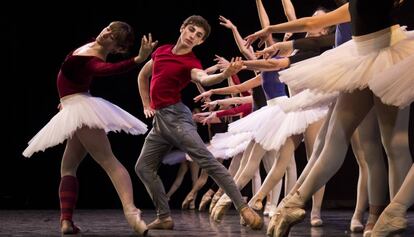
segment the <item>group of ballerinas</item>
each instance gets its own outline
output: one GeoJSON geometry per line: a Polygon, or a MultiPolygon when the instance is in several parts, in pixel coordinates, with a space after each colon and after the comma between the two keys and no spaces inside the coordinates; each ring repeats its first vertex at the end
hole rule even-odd
{"type": "MultiPolygon", "coordinates": [[[[142,37],[139,56],[114,64],[104,62],[107,55],[126,51],[132,42],[132,29],[124,22],[113,22],[99,34],[96,40],[70,52],[60,70],[57,81],[62,109],[30,142],[23,154],[28,157],[34,153],[67,140],[62,162],[60,192],[62,233],[77,233],[81,230],[73,223],[72,216],[77,197],[76,169],[88,152],[105,169],[120,197],[127,221],[136,232],[143,235],[150,229],[172,229],[174,225],[168,206],[168,199],[175,189],[166,194],[155,171],[172,146],[178,147],[203,169],[201,176],[193,175],[193,189],[183,202],[183,207],[195,199],[194,195],[205,182],[206,174],[210,174],[220,187],[216,193],[211,189],[203,196],[200,209],[210,202],[211,217],[218,222],[233,202],[247,225],[254,229],[261,229],[263,221],[252,208],[261,211],[264,198],[274,206],[267,232],[272,236],[285,236],[293,225],[305,218],[305,202],[313,196],[311,226],[321,226],[323,222],[320,213],[325,184],[341,166],[350,141],[359,165],[359,177],[357,203],[349,228],[356,232],[364,231],[364,236],[390,236],[407,228],[406,211],[414,203],[414,168],[409,150],[408,133],[409,104],[414,100],[413,86],[414,79],[409,69],[414,62],[414,46],[413,35],[394,23],[391,12],[404,5],[404,1],[385,0],[377,3],[359,0],[339,3],[339,7],[331,12],[317,10],[313,16],[296,19],[292,3],[288,0],[282,0],[288,22],[271,26],[261,0],[255,0],[263,29],[243,39],[232,22],[224,17],[220,17],[221,24],[231,30],[238,46],[247,60],[236,59],[229,62],[218,58],[220,72],[211,74],[203,69],[191,49],[204,42],[210,31],[208,23],[197,16],[189,17],[180,28],[180,36],[176,44],[159,47],[142,69],[138,77],[139,89],[146,117],[154,117],[154,127],[147,137],[136,167],[136,172],[145,185],[157,209],[157,218],[147,227],[133,201],[131,182],[128,173],[112,153],[106,133],[121,130],[134,134],[146,133],[146,125],[118,107],[103,99],[91,96],[88,91],[93,78],[122,72],[130,69],[147,58],[156,46],[150,35],[142,37]],[[241,84],[202,92],[195,100],[204,100],[215,94],[231,94],[252,90],[252,96],[243,100],[237,99],[227,103],[253,103],[253,113],[230,124],[227,132],[213,137],[208,151],[197,134],[187,109],[176,94],[191,81],[199,86],[216,84],[243,69],[255,71],[255,77],[241,84]],[[258,172],[262,159],[268,175],[247,205],[239,192],[258,172]],[[297,181],[294,152],[303,138],[306,146],[308,163],[297,181]],[[224,158],[234,157],[227,172],[213,156],[224,158]],[[307,32],[306,39],[288,41],[290,34],[296,32],[307,32]],[[281,181],[286,173],[285,198],[278,204],[281,181]],[[267,46],[264,50],[253,52],[251,44],[258,39],[267,46]],[[288,33],[284,41],[276,43],[270,33],[288,33]],[[386,150],[389,172],[387,179],[380,141],[386,150]],[[369,216],[364,228],[362,217],[369,202],[369,216]],[[175,80],[173,85],[166,81],[167,73],[175,80]],[[288,85],[290,94],[288,98],[283,82],[288,85]],[[337,25],[334,38],[330,27],[337,25]],[[180,79],[182,71],[186,71],[184,79],[180,79]],[[388,192],[392,202],[387,204],[388,192]],[[169,70],[156,70],[163,66],[169,70]],[[335,44],[335,49],[325,50],[335,44]],[[150,89],[148,79],[152,75],[150,89]]],[[[208,123],[217,116],[217,112],[208,112],[200,121],[208,123]]],[[[207,101],[206,106],[219,103],[207,101]]]]}
{"type": "MultiPolygon", "coordinates": [[[[235,176],[236,183],[240,189],[252,178],[264,153],[268,152],[279,153],[272,156],[278,158],[264,184],[249,203],[254,209],[261,209],[262,201],[278,181],[282,178],[297,143],[294,135],[315,127],[313,135],[306,144],[310,161],[299,179],[279,207],[268,228],[268,234],[283,236],[292,224],[304,218],[303,208],[306,200],[327,182],[330,177],[339,169],[350,140],[359,165],[358,197],[355,210],[350,226],[351,231],[357,232],[364,231],[364,236],[387,236],[404,230],[406,226],[405,212],[412,204],[412,178],[413,172],[412,159],[409,151],[408,132],[409,105],[413,99],[413,93],[409,86],[413,79],[408,69],[413,57],[412,32],[403,31],[388,17],[394,9],[405,3],[389,1],[381,6],[379,13],[375,10],[370,11],[372,18],[368,23],[361,23],[360,11],[366,11],[355,1],[350,1],[333,12],[268,27],[246,38],[249,44],[258,38],[266,43],[271,32],[290,32],[311,31],[337,24],[336,39],[338,48],[329,51],[317,57],[291,65],[290,69],[281,72],[281,79],[287,82],[291,91],[302,91],[285,101],[275,101],[271,95],[272,91],[268,91],[268,107],[278,105],[289,116],[293,116],[297,113],[314,111],[328,106],[330,111],[321,113],[326,117],[324,121],[312,122],[300,121],[308,125],[297,124],[269,109],[262,109],[253,113],[247,117],[230,125],[226,138],[237,140],[238,136],[250,132],[250,144],[245,148],[239,169],[235,176]],[[388,180],[382,154],[381,141],[386,151],[389,169],[388,180]],[[369,214],[365,228],[361,221],[368,202],[369,214]],[[388,193],[392,203],[387,205],[388,193]],[[282,140],[283,146],[278,145],[278,139],[282,140]],[[350,15],[354,20],[349,24],[344,23],[351,20],[350,15]],[[266,121],[266,116],[272,117],[266,121]],[[291,131],[285,131],[287,126],[291,131]]],[[[209,97],[213,94],[225,94],[239,92],[261,84],[266,93],[266,74],[262,73],[261,78],[258,77],[239,86],[211,90],[201,94],[196,100],[209,97]]],[[[286,62],[284,58],[275,58],[264,61],[244,60],[243,65],[248,69],[267,71],[284,69],[293,62],[286,62]]],[[[256,53],[268,58],[278,52],[285,52],[288,48],[292,49],[297,42],[273,44],[265,49],[256,53]]],[[[224,194],[212,210],[212,217],[219,220],[231,202],[224,194]]],[[[323,221],[313,205],[311,220],[313,226],[321,225],[323,221]]],[[[231,29],[237,41],[237,28],[232,26],[230,21],[221,16],[222,24],[231,29]]],[[[236,150],[221,136],[212,140],[213,146],[222,147],[215,140],[226,141],[229,153],[236,150]]],[[[308,116],[297,116],[305,121],[308,116]]],[[[247,47],[243,47],[240,52],[246,52],[247,47]]],[[[272,85],[272,90],[277,90],[277,85],[272,85]]],[[[314,42],[307,44],[315,47],[314,42]]],[[[257,1],[259,10],[261,1],[257,1]]]]}

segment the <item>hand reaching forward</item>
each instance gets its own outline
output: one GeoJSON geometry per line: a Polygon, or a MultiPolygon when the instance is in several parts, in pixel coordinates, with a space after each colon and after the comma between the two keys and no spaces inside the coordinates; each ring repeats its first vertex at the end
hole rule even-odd
{"type": "Polygon", "coordinates": [[[270,34],[267,29],[268,28],[265,28],[263,29],[245,37],[246,42],[245,46],[249,47],[253,43],[258,39],[260,39],[260,41],[258,45],[260,48],[265,42],[265,41],[270,34]]]}
{"type": "Polygon", "coordinates": [[[154,49],[158,43],[158,41],[153,41],[151,33],[149,33],[147,38],[146,34],[142,37],[141,42],[139,53],[137,57],[135,59],[136,62],[141,62],[147,59],[154,49]]]}
{"type": "Polygon", "coordinates": [[[194,102],[197,102],[201,100],[204,101],[210,98],[213,93],[212,90],[208,90],[210,91],[206,91],[195,97],[194,96],[194,100],[193,98],[194,102]]]}

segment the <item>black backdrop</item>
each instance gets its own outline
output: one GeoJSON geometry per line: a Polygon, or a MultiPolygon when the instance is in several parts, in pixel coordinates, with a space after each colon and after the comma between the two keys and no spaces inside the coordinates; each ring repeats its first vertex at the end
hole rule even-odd
{"type": "MultiPolygon", "coordinates": [[[[179,34],[179,26],[188,15],[197,14],[204,16],[212,24],[212,34],[206,42],[194,50],[205,66],[211,65],[214,54],[230,57],[240,55],[229,30],[217,24],[220,14],[232,20],[243,36],[260,29],[254,1],[238,0],[188,0],[168,1],[142,0],[132,2],[57,1],[53,3],[28,3],[16,2],[5,11],[5,26],[2,33],[6,55],[2,79],[5,92],[11,92],[12,96],[4,96],[3,102],[6,112],[2,114],[5,121],[0,170],[0,208],[6,209],[37,208],[58,208],[58,190],[60,162],[64,147],[60,145],[35,154],[29,159],[25,159],[21,154],[30,138],[57,112],[56,108],[59,102],[55,82],[58,69],[67,53],[97,35],[110,21],[121,20],[130,23],[134,28],[138,39],[140,35],[150,32],[161,43],[174,42],[179,34]]],[[[121,206],[114,189],[105,173],[89,156],[79,167],[80,192],[78,208],[117,208],[121,206]]],[[[115,103],[150,125],[150,120],[144,120],[136,82],[137,70],[121,76],[101,79],[94,82],[91,91],[94,95],[102,97],[115,103]]],[[[144,136],[133,136],[122,134],[109,134],[114,153],[129,171],[133,182],[136,204],[141,208],[152,208],[152,204],[144,187],[134,173],[133,168],[142,145],[144,136]]],[[[357,166],[350,152],[344,166],[328,185],[325,200],[354,200],[357,180],[357,166]]],[[[298,17],[310,15],[319,4],[331,9],[334,5],[332,0],[309,0],[305,1],[293,0],[298,17]]],[[[263,0],[272,23],[286,21],[279,1],[263,0]]],[[[191,186],[188,174],[182,186],[173,197],[171,203],[173,207],[178,207],[191,186]]],[[[172,166],[162,166],[161,175],[167,189],[172,182],[178,167],[172,166]]],[[[405,23],[412,26],[414,21],[411,14],[413,7],[412,1],[402,11],[405,16],[405,23]]],[[[298,169],[302,169],[305,162],[303,146],[297,151],[298,169]]],[[[189,103],[195,94],[194,88],[190,87],[184,94],[184,100],[189,103]]],[[[132,53],[138,52],[138,40],[132,53]]]]}

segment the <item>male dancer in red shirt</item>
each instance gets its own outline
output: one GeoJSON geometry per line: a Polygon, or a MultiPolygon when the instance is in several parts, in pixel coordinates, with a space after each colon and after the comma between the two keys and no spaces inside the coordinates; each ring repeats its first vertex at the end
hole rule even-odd
{"type": "Polygon", "coordinates": [[[180,91],[192,81],[204,85],[211,85],[217,83],[238,72],[242,66],[240,62],[233,63],[221,73],[208,75],[203,71],[199,60],[192,51],[193,47],[202,44],[210,33],[210,25],[203,17],[194,15],[185,20],[180,29],[180,35],[175,45],[169,44],[161,46],[152,54],[152,58],[141,70],[138,77],[139,90],[146,118],[154,116],[153,126],[146,139],[135,167],[136,172],[144,184],[152,199],[157,211],[157,219],[148,225],[148,229],[173,229],[174,224],[171,216],[167,197],[162,183],[157,172],[162,157],[174,146],[190,155],[193,160],[199,164],[200,168],[205,169],[220,187],[224,189],[247,224],[253,229],[261,229],[263,222],[259,215],[247,206],[228,171],[214,157],[207,149],[197,132],[195,124],[192,119],[191,111],[181,102],[180,91]]]}

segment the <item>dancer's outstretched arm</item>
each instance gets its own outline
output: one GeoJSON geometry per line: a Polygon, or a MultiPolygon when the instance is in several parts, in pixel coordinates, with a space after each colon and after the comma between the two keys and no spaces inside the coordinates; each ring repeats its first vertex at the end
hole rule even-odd
{"type": "Polygon", "coordinates": [[[261,41],[259,45],[263,44],[267,37],[272,33],[298,32],[305,32],[314,31],[330,26],[350,21],[350,15],[348,10],[349,4],[346,4],[333,11],[323,15],[302,18],[288,22],[269,26],[246,37],[247,45],[250,45],[258,39],[260,38],[261,41]]]}

